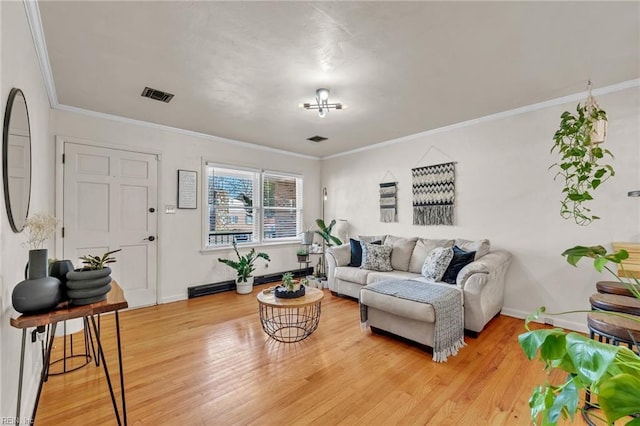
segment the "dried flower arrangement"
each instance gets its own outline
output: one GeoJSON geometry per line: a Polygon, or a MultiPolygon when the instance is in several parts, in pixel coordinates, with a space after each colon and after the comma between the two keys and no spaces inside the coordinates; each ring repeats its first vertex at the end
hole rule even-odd
{"type": "Polygon", "coordinates": [[[51,215],[39,213],[31,216],[26,220],[24,228],[27,239],[24,244],[33,250],[44,248],[44,242],[54,233],[59,220],[51,215]]]}

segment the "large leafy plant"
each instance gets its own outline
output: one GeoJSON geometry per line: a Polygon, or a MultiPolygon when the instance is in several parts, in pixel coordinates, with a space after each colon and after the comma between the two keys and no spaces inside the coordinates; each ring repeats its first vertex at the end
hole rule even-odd
{"type": "Polygon", "coordinates": [[[218,258],[218,261],[227,265],[236,270],[237,276],[237,281],[241,283],[246,283],[251,274],[255,269],[255,261],[259,258],[270,261],[268,254],[261,252],[257,253],[254,247],[245,255],[240,255],[237,246],[237,244],[234,240],[233,247],[238,259],[237,261],[229,259],[218,258]]]}
{"type": "Polygon", "coordinates": [[[591,192],[615,174],[613,167],[609,164],[604,163],[605,156],[613,158],[612,153],[608,150],[596,145],[592,139],[598,122],[607,120],[606,112],[598,107],[588,103],[584,105],[578,104],[575,115],[565,111],[561,116],[560,126],[554,135],[554,144],[550,152],[557,151],[560,156],[560,160],[552,165],[549,169],[559,169],[554,179],[561,179],[564,185],[560,213],[563,218],[568,219],[573,218],[578,225],[587,225],[600,217],[592,214],[590,209],[584,203],[593,199],[591,192]]]}
{"type": "Polygon", "coordinates": [[[332,230],[336,223],[336,219],[332,220],[328,226],[325,223],[323,219],[317,219],[316,223],[319,229],[315,231],[325,242],[330,248],[334,244],[339,245],[343,244],[341,240],[335,236],[331,235],[332,230]]]}
{"type": "MultiPolygon", "coordinates": [[[[528,331],[518,337],[520,345],[529,359],[539,358],[545,365],[545,370],[549,373],[555,370],[561,370],[567,373],[565,382],[560,384],[547,383],[534,389],[529,402],[533,422],[544,425],[555,425],[562,418],[573,418],[580,404],[580,392],[590,390],[592,395],[597,396],[597,404],[601,409],[607,423],[611,424],[620,419],[640,413],[640,357],[626,347],[616,346],[595,341],[576,333],[567,333],[560,328],[531,330],[528,324],[545,311],[544,306],[527,318],[525,327],[528,331]]],[[[631,283],[624,281],[608,266],[609,262],[617,263],[624,272],[622,261],[628,258],[628,254],[624,249],[610,255],[603,246],[586,247],[577,246],[562,252],[568,262],[574,266],[584,257],[594,259],[594,268],[600,272],[607,270],[636,296],[640,298],[640,283],[634,276],[631,283]]],[[[640,322],[638,317],[619,313],[609,312],[608,314],[624,317],[640,322]]],[[[640,425],[640,418],[631,418],[626,425],[640,425]]]]}

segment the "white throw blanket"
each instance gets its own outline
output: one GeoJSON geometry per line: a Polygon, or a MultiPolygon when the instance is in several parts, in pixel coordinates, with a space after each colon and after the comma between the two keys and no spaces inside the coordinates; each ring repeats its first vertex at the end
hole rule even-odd
{"type": "MultiPolygon", "coordinates": [[[[382,294],[388,295],[432,305],[435,312],[433,360],[437,362],[446,362],[448,356],[456,356],[459,349],[466,345],[464,341],[464,313],[459,293],[456,289],[440,285],[410,280],[384,280],[366,286],[366,289],[382,294]]],[[[360,303],[361,323],[365,328],[367,324],[367,306],[360,303]]]]}

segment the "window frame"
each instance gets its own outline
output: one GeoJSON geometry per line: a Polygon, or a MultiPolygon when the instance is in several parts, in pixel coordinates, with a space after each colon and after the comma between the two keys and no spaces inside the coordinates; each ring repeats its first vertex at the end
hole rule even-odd
{"type": "Polygon", "coordinates": [[[303,204],[304,199],[303,194],[304,178],[302,174],[246,167],[203,160],[202,165],[202,219],[201,223],[202,237],[201,250],[205,252],[209,251],[224,250],[231,248],[232,244],[209,245],[210,218],[209,213],[209,168],[225,169],[235,171],[253,173],[253,208],[255,212],[253,219],[253,227],[254,237],[252,241],[237,243],[239,247],[245,247],[299,243],[299,235],[302,231],[304,213],[303,204]],[[296,236],[288,237],[264,239],[264,228],[265,208],[263,199],[265,176],[277,176],[296,179],[296,208],[281,208],[269,207],[269,209],[296,210],[296,236]]]}

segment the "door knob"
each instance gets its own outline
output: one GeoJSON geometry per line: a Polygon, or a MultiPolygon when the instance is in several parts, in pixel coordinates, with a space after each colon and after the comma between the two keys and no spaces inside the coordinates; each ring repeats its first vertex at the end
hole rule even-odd
{"type": "Polygon", "coordinates": [[[143,240],[147,240],[151,242],[155,240],[155,237],[154,236],[150,236],[146,238],[143,240]]]}
{"type": "Polygon", "coordinates": [[[155,211],[155,208],[151,207],[153,208],[149,208],[149,212],[152,213],[156,212],[155,211]]]}

